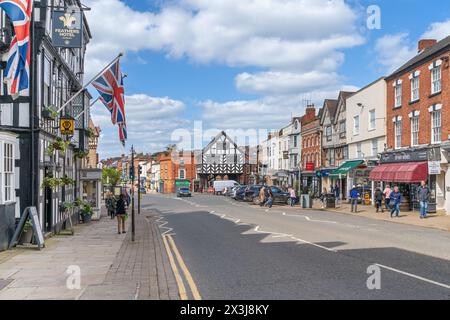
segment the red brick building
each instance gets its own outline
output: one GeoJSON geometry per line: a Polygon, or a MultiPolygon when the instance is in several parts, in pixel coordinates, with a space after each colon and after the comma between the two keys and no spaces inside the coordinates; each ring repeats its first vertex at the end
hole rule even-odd
{"type": "Polygon", "coordinates": [[[185,151],[179,154],[169,152],[159,155],[160,171],[160,178],[163,183],[163,187],[164,193],[175,193],[179,187],[190,187],[193,191],[194,181],[196,178],[196,168],[194,152],[185,151]]]}
{"type": "Polygon", "coordinates": [[[409,202],[411,210],[415,200],[415,189],[419,182],[419,178],[428,180],[432,193],[433,210],[442,209],[446,206],[450,207],[450,194],[446,187],[450,181],[450,176],[446,172],[448,168],[448,153],[444,150],[449,149],[450,125],[450,70],[449,65],[450,43],[450,36],[438,42],[434,40],[421,40],[418,45],[418,54],[386,78],[387,84],[387,117],[386,121],[387,151],[382,154],[381,165],[372,175],[373,180],[377,177],[391,183],[400,185],[403,193],[409,202]],[[398,174],[404,171],[405,175],[398,174]],[[385,168],[389,173],[383,172],[385,168]]]}
{"type": "Polygon", "coordinates": [[[319,180],[316,174],[316,170],[319,170],[322,162],[322,142],[320,120],[321,109],[318,116],[314,105],[308,105],[304,115],[301,120],[302,129],[301,130],[302,141],[301,164],[301,180],[303,188],[307,187],[311,191],[316,194],[320,193],[320,189],[319,180]]]}

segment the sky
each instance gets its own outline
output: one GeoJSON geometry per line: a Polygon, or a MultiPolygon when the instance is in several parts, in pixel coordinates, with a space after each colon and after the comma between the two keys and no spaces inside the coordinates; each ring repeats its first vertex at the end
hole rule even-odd
{"type": "MultiPolygon", "coordinates": [[[[163,150],[170,144],[179,143],[183,133],[184,143],[180,147],[195,149],[207,144],[218,129],[230,132],[278,129],[288,124],[292,116],[302,116],[306,102],[311,101],[321,108],[324,99],[336,99],[340,90],[355,91],[381,77],[385,76],[417,54],[417,41],[424,38],[443,39],[450,34],[450,1],[442,0],[194,0],[83,0],[84,4],[92,9],[86,13],[92,35],[86,55],[86,80],[98,72],[120,52],[124,53],[121,63],[122,72],[126,74],[125,85],[128,140],[125,148],[120,145],[117,126],[112,125],[109,112],[100,102],[93,106],[91,113],[95,124],[102,128],[99,149],[100,159],[129,153],[132,144],[138,152],[151,153],[163,150]],[[203,130],[194,132],[194,124],[203,130]]],[[[95,88],[89,91],[96,97],[95,88]]]]}

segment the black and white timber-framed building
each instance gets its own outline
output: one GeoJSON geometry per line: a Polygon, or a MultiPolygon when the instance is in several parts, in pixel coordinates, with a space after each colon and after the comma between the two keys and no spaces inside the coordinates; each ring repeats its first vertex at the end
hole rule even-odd
{"type": "Polygon", "coordinates": [[[63,203],[81,197],[80,174],[84,161],[75,157],[76,151],[88,151],[88,129],[90,113],[86,112],[75,123],[75,133],[65,155],[56,151],[52,157],[46,151],[48,147],[59,135],[59,116],[78,116],[90,102],[91,97],[87,91],[83,93],[55,117],[49,117],[47,109],[50,105],[57,110],[76,92],[82,89],[84,70],[84,60],[86,47],[91,38],[89,27],[83,12],[84,8],[79,0],[35,0],[31,36],[30,96],[14,100],[7,94],[4,76],[7,52],[13,31],[11,23],[2,10],[0,10],[0,47],[2,56],[0,68],[0,160],[0,250],[5,249],[14,231],[16,221],[26,207],[33,206],[37,208],[44,233],[51,233],[61,229],[62,219],[59,206],[63,203]],[[52,17],[54,10],[63,10],[68,9],[81,11],[83,19],[83,39],[82,48],[56,48],[51,41],[52,17]],[[76,181],[74,186],[58,187],[54,189],[41,187],[44,177],[60,178],[66,176],[76,181]]]}
{"type": "Polygon", "coordinates": [[[248,156],[245,149],[243,149],[236,144],[223,130],[201,151],[201,155],[197,156],[197,173],[200,179],[200,183],[204,189],[210,187],[215,180],[234,180],[242,183],[246,180],[246,176],[248,173],[248,156]]]}

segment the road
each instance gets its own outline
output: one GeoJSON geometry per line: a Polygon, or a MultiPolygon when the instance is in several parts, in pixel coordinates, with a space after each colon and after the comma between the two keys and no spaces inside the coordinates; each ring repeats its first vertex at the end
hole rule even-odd
{"type": "Polygon", "coordinates": [[[450,299],[450,233],[443,231],[380,221],[361,217],[329,212],[305,210],[280,206],[268,210],[219,196],[195,195],[191,198],[179,199],[172,195],[145,195],[142,200],[142,209],[156,211],[160,216],[161,232],[173,242],[176,249],[173,260],[188,298],[237,300],[284,299],[290,300],[307,299],[450,299]]]}

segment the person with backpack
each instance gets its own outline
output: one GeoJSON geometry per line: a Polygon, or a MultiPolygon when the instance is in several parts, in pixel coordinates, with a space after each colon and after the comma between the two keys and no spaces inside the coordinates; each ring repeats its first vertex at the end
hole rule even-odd
{"type": "Polygon", "coordinates": [[[118,234],[121,234],[126,233],[125,228],[125,223],[127,214],[126,195],[122,193],[119,198],[116,205],[116,213],[118,224],[118,234]]]}
{"type": "Polygon", "coordinates": [[[400,205],[402,200],[402,196],[399,190],[398,186],[395,186],[393,191],[391,192],[390,197],[390,204],[391,208],[390,213],[391,218],[393,218],[394,211],[396,214],[396,216],[398,219],[400,210],[400,205]]]}
{"type": "Polygon", "coordinates": [[[428,209],[428,205],[431,193],[431,192],[425,181],[422,181],[420,186],[417,191],[417,198],[419,202],[420,206],[420,219],[426,219],[427,217],[428,209]]]}

